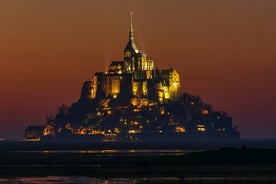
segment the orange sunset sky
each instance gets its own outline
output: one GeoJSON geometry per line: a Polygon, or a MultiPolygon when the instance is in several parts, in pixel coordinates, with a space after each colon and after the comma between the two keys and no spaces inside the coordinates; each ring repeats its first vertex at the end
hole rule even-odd
{"type": "Polygon", "coordinates": [[[1,84],[0,99],[0,137],[15,138],[23,137],[26,125],[44,125],[46,116],[56,113],[57,107],[63,104],[69,105],[78,100],[83,82],[91,79],[93,73],[105,70],[112,60],[123,60],[123,50],[128,41],[129,23],[129,12],[133,11],[135,41],[139,49],[147,53],[159,68],[167,68],[171,66],[177,69],[181,76],[182,82],[182,91],[201,96],[204,101],[211,104],[217,110],[224,110],[233,117],[233,124],[238,126],[242,137],[261,138],[276,137],[276,18],[276,0],[121,0],[0,0],[0,80],[1,84]]]}

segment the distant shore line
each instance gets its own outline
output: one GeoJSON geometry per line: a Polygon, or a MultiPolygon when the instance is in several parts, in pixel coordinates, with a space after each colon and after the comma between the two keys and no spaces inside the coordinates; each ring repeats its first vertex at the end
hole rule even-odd
{"type": "Polygon", "coordinates": [[[8,151],[6,150],[14,151],[18,151],[23,150],[27,151],[62,150],[114,150],[149,149],[163,149],[170,150],[175,149],[184,150],[182,149],[199,151],[217,149],[227,147],[239,148],[243,147],[252,148],[257,148],[276,149],[276,140],[244,140],[240,139],[240,140],[229,141],[225,140],[214,141],[198,140],[191,140],[172,142],[173,141],[153,142],[103,142],[81,141],[73,141],[75,140],[67,141],[24,141],[26,140],[18,141],[0,141],[0,151],[8,151]]]}

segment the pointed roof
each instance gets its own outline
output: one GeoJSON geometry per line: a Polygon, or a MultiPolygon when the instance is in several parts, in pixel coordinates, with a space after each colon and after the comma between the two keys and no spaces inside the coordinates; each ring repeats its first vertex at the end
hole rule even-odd
{"type": "Polygon", "coordinates": [[[130,29],[129,36],[129,40],[134,40],[133,28],[132,19],[132,11],[130,14],[130,29]]]}
{"type": "Polygon", "coordinates": [[[132,11],[130,14],[130,27],[129,36],[129,40],[125,49],[125,51],[128,50],[134,50],[137,54],[139,51],[134,41],[133,27],[132,20],[132,11]]]}

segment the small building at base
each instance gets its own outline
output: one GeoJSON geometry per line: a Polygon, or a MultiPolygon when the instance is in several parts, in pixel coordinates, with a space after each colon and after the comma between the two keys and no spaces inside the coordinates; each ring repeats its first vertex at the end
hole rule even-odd
{"type": "Polygon", "coordinates": [[[40,139],[43,133],[44,126],[28,126],[25,130],[25,139],[40,139]]]}

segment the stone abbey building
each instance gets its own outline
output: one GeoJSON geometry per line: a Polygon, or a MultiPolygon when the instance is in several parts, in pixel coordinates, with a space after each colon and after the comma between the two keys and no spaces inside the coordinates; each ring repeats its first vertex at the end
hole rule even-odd
{"type": "Polygon", "coordinates": [[[133,27],[132,22],[132,16],[131,16],[129,36],[129,40],[124,50],[124,61],[114,61],[110,64],[107,72],[98,72],[94,74],[92,81],[85,81],[83,88],[81,98],[83,100],[99,98],[100,99],[109,98],[121,100],[125,102],[129,102],[134,106],[146,106],[152,102],[166,103],[169,100],[174,101],[179,99],[180,95],[180,87],[181,89],[180,77],[177,71],[172,68],[159,70],[154,64],[153,60],[139,50],[134,41],[133,27]]]}
{"type": "Polygon", "coordinates": [[[203,102],[200,97],[191,95],[187,93],[180,94],[181,83],[178,72],[174,68],[162,69],[158,69],[154,64],[153,60],[139,50],[134,41],[132,21],[131,17],[130,26],[129,39],[124,51],[124,56],[123,61],[113,61],[106,72],[98,72],[94,74],[91,81],[85,81],[81,92],[81,96],[78,101],[74,103],[69,107],[63,106],[58,108],[58,112],[55,116],[48,118],[43,131],[42,140],[70,140],[93,141],[176,141],[202,139],[235,139],[239,138],[239,133],[232,125],[232,118],[225,113],[213,111],[210,105],[203,102]]]}

